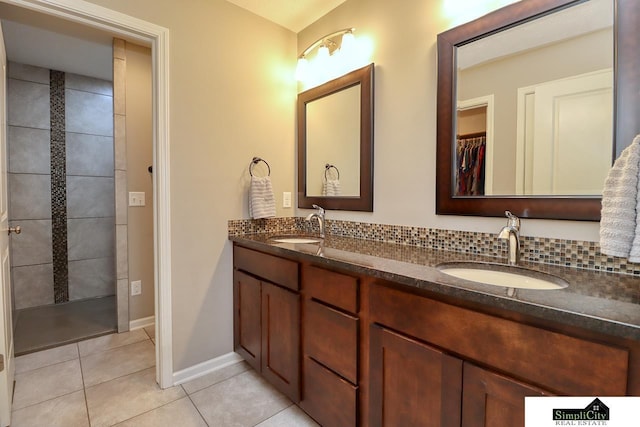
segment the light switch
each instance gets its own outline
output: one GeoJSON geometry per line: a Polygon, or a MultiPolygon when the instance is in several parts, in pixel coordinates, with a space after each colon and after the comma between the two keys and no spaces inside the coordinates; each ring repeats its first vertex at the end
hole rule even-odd
{"type": "Polygon", "coordinates": [[[290,208],[291,206],[291,192],[283,192],[283,208],[290,208]]]}
{"type": "Polygon", "coordinates": [[[145,192],[129,192],[129,206],[145,206],[145,192]]]}

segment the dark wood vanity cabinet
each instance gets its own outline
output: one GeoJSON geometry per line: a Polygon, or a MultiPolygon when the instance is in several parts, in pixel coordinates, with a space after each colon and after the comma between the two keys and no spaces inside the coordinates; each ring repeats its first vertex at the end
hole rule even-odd
{"type": "Polygon", "coordinates": [[[358,425],[358,402],[359,380],[358,368],[359,322],[358,312],[359,304],[359,280],[351,276],[309,265],[302,265],[303,310],[303,356],[302,361],[303,381],[301,408],[323,426],[348,427],[358,425]]]}
{"type": "Polygon", "coordinates": [[[628,349],[579,338],[467,309],[381,285],[371,285],[369,293],[370,331],[370,426],[410,425],[515,427],[524,425],[524,397],[548,395],[626,395],[629,355],[628,349]],[[607,366],[606,370],[598,371],[596,366],[607,366]]]}
{"type": "Polygon", "coordinates": [[[299,267],[296,262],[240,247],[234,246],[234,348],[254,369],[262,374],[269,382],[296,403],[300,398],[299,379],[300,375],[299,360],[300,334],[300,302],[298,272],[299,267]]]}
{"type": "Polygon", "coordinates": [[[448,354],[441,350],[378,325],[371,325],[371,379],[370,425],[374,427],[406,425],[449,427],[460,427],[499,426],[512,427],[524,426],[524,397],[547,395],[544,391],[479,367],[448,354]]]}
{"type": "Polygon", "coordinates": [[[234,343],[236,351],[277,388],[289,397],[320,424],[327,427],[376,426],[465,426],[515,427],[524,425],[524,397],[546,395],[599,396],[637,395],[640,391],[640,343],[612,337],[522,315],[494,307],[468,306],[462,301],[441,298],[435,294],[375,278],[317,266],[308,261],[296,261],[234,245],[234,343]]]}

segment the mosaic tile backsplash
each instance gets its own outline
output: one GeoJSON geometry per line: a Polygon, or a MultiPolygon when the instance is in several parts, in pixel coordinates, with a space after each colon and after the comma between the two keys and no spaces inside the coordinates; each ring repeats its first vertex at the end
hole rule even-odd
{"type": "MultiPolygon", "coordinates": [[[[496,233],[484,233],[467,231],[447,230],[418,227],[369,223],[335,220],[326,220],[326,234],[433,249],[504,258],[506,257],[506,244],[498,240],[496,233]]],[[[595,242],[521,236],[521,260],[525,261],[591,270],[603,271],[640,276],[640,264],[629,263],[626,259],[600,254],[599,243],[595,242]]],[[[317,232],[317,224],[310,225],[303,217],[281,217],[283,218],[231,220],[227,223],[229,236],[259,233],[300,233],[317,232]]]]}

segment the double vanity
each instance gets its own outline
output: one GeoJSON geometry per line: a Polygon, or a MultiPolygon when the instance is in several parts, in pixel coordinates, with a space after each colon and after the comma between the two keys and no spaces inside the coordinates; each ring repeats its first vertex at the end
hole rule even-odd
{"type": "MultiPolygon", "coordinates": [[[[501,252],[494,236],[433,232],[419,228],[393,229],[391,240],[420,242],[414,246],[377,241],[382,226],[358,223],[343,235],[375,235],[372,240],[344,237],[333,229],[324,237],[324,217],[321,208],[373,212],[373,64],[298,95],[298,208],[318,208],[306,220],[318,220],[320,235],[240,234],[232,236],[234,272],[234,348],[252,367],[323,426],[524,426],[524,397],[545,395],[604,396],[640,395],[640,294],[638,272],[625,263],[629,275],[519,261],[519,219],[511,214],[497,238],[508,242],[508,260],[481,256],[471,252],[501,252]],[[355,113],[348,123],[359,123],[360,133],[349,145],[359,160],[320,158],[318,129],[312,125],[321,100],[342,95],[351,88],[358,88],[360,96],[345,109],[355,113]],[[323,166],[350,164],[359,190],[337,197],[319,196],[320,185],[312,179],[323,166]]],[[[506,207],[522,218],[599,221],[602,188],[578,188],[595,175],[586,161],[588,152],[609,170],[611,153],[619,154],[638,132],[636,94],[639,59],[635,24],[640,13],[638,1],[581,0],[540,0],[518,2],[438,35],[436,215],[501,216],[506,207]],[[545,89],[593,74],[615,73],[615,88],[609,78],[605,93],[616,94],[615,115],[612,103],[594,102],[597,112],[610,120],[612,129],[598,129],[615,139],[596,138],[599,151],[582,149],[580,163],[570,151],[560,170],[548,171],[548,165],[561,165],[550,148],[531,157],[531,136],[518,127],[542,116],[532,106],[550,105],[545,89]],[[518,51],[500,53],[516,57],[501,70],[482,73],[486,64],[497,65],[498,46],[531,47],[538,55],[541,51],[525,40],[531,24],[540,25],[535,38],[553,33],[548,26],[596,21],[585,17],[607,17],[601,28],[588,31],[615,51],[615,56],[598,48],[574,50],[567,39],[565,53],[556,56],[571,65],[580,64],[578,52],[590,60],[598,53],[603,62],[570,73],[555,60],[523,59],[518,51]],[[479,130],[461,126],[470,109],[479,111],[479,130]],[[554,186],[539,187],[539,182],[552,181],[554,186]],[[528,61],[546,66],[527,67],[528,61]],[[510,114],[497,114],[502,107],[510,114]]],[[[608,264],[596,264],[597,250],[564,250],[552,242],[544,253],[535,246],[536,259],[584,267],[610,268],[608,264]]],[[[576,120],[581,147],[585,122],[576,120]]],[[[256,223],[254,229],[264,231],[265,223],[256,223]]]]}
{"type": "Polygon", "coordinates": [[[494,258],[330,235],[326,237],[251,234],[232,236],[234,250],[234,348],[263,376],[323,426],[477,425],[504,426],[524,425],[524,396],[551,395],[611,396],[640,394],[640,294],[636,277],[522,262],[516,267],[505,265],[494,258]],[[473,277],[508,277],[502,287],[455,277],[456,270],[476,270],[473,277]],[[524,288],[519,285],[531,279],[542,281],[554,289],[539,289],[539,283],[524,288]]]}

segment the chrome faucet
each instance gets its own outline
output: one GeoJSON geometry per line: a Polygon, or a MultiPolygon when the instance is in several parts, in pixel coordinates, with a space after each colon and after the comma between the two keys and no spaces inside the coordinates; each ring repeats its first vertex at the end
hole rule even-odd
{"type": "Polygon", "coordinates": [[[324,238],[325,236],[325,210],[321,207],[313,203],[313,207],[317,211],[310,214],[306,217],[306,221],[311,222],[313,218],[317,218],[319,225],[319,237],[324,238]]]}
{"type": "Polygon", "coordinates": [[[505,214],[508,219],[506,226],[502,228],[498,235],[498,239],[507,240],[508,246],[508,264],[515,265],[519,262],[520,250],[519,234],[520,226],[520,219],[509,211],[505,211],[505,214]]]}

